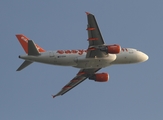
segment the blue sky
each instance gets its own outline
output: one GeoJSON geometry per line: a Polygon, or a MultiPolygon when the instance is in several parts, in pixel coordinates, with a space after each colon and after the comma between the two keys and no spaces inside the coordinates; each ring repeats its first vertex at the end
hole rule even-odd
{"type": "Polygon", "coordinates": [[[37,119],[41,120],[60,119],[76,119],[81,120],[86,119],[100,120],[98,119],[125,120],[154,120],[152,119],[163,120],[163,90],[162,63],[163,59],[162,55],[163,41],[163,0],[103,0],[100,1],[96,0],[75,0],[63,1],[59,0],[37,1],[30,0],[26,1],[16,0],[6,0],[0,2],[0,36],[1,42],[0,46],[1,56],[0,69],[1,67],[0,84],[0,120],[32,120],[37,119]],[[102,72],[108,72],[110,76],[109,82],[105,83],[99,83],[87,80],[73,89],[69,92],[62,96],[52,99],[51,95],[56,93],[77,74],[78,69],[70,67],[66,67],[54,66],[37,63],[31,65],[25,69],[19,72],[15,71],[24,60],[18,59],[18,55],[24,54],[24,52],[17,40],[14,34],[22,33],[34,41],[46,50],[69,49],[80,49],[87,48],[88,44],[87,39],[87,30],[86,32],[87,21],[85,11],[91,12],[95,16],[104,39],[107,44],[112,44],[117,43],[124,47],[135,48],[144,52],[149,55],[149,60],[146,62],[138,64],[126,65],[118,65],[105,68],[99,71],[102,72]]]}

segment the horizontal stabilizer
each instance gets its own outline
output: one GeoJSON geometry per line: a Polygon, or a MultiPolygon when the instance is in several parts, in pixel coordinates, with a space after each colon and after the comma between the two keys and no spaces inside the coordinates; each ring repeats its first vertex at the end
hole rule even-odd
{"type": "Polygon", "coordinates": [[[34,62],[28,61],[24,61],[21,65],[17,70],[18,71],[22,70],[23,69],[32,63],[34,62]]]}
{"type": "Polygon", "coordinates": [[[33,41],[32,40],[28,40],[28,55],[40,55],[40,54],[37,49],[33,41]]]}

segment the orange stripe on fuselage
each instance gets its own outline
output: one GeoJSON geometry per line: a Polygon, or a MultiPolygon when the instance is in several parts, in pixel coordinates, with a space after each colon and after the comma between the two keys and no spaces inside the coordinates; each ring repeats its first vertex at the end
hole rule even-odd
{"type": "Polygon", "coordinates": [[[62,54],[77,54],[82,55],[88,51],[86,50],[57,50],[57,53],[62,54]]]}

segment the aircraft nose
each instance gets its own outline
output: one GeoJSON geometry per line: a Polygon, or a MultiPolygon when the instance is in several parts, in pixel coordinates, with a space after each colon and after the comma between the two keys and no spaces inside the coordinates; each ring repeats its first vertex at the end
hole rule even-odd
{"type": "Polygon", "coordinates": [[[138,59],[139,62],[144,62],[148,60],[149,59],[148,55],[142,52],[139,52],[138,59]]]}

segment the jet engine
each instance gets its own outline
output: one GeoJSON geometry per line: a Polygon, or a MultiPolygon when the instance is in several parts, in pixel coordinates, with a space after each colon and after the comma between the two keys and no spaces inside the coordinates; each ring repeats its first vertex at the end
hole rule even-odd
{"type": "Polygon", "coordinates": [[[98,48],[102,51],[107,53],[108,55],[108,53],[112,54],[116,54],[120,53],[121,49],[121,46],[116,44],[113,45],[101,46],[98,48]]]}
{"type": "Polygon", "coordinates": [[[97,73],[95,74],[94,74],[90,77],[88,78],[91,80],[93,80],[97,82],[107,82],[109,80],[109,76],[108,73],[97,73]]]}

